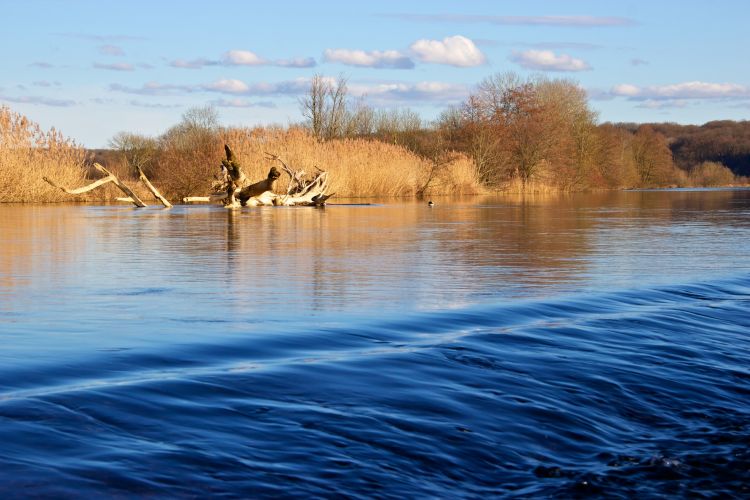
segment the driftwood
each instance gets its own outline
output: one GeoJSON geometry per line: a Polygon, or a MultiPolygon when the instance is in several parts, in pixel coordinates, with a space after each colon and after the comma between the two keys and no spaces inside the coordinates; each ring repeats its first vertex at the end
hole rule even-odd
{"type": "MultiPolygon", "coordinates": [[[[49,184],[71,195],[77,195],[85,193],[110,182],[114,183],[126,196],[123,198],[117,198],[118,201],[125,201],[130,202],[139,208],[147,206],[130,188],[120,181],[118,177],[98,163],[94,163],[94,167],[106,176],[86,186],[73,189],[69,189],[59,185],[46,177],[42,178],[49,184]]],[[[161,194],[150,182],[139,167],[140,178],[155,197],[167,208],[172,208],[171,203],[165,198],[161,194]]]]}
{"type": "Polygon", "coordinates": [[[146,176],[142,170],[140,166],[138,166],[137,169],[140,179],[154,196],[158,200],[162,203],[165,208],[171,208],[172,204],[155,188],[146,176]]]}
{"type": "Polygon", "coordinates": [[[208,196],[183,198],[183,202],[213,202],[220,201],[225,207],[232,208],[243,206],[278,205],[290,206],[295,205],[324,206],[326,202],[333,194],[325,194],[328,187],[327,172],[320,169],[312,178],[306,178],[304,171],[297,171],[291,168],[277,155],[266,153],[270,160],[279,161],[282,170],[290,177],[285,195],[280,195],[274,192],[274,188],[281,174],[276,167],[271,167],[266,179],[250,184],[229,145],[225,145],[226,160],[222,160],[221,174],[213,186],[215,192],[208,196]]]}
{"type": "MultiPolygon", "coordinates": [[[[273,205],[296,206],[324,206],[326,201],[335,194],[325,194],[329,186],[327,172],[316,167],[317,172],[310,177],[306,176],[304,171],[293,169],[276,154],[266,153],[268,159],[279,162],[282,171],[290,176],[285,195],[280,195],[273,191],[282,174],[275,166],[270,169],[267,178],[258,182],[250,183],[231,149],[225,144],[226,159],[222,160],[221,174],[213,185],[214,193],[208,196],[183,198],[183,202],[221,202],[225,207],[234,208],[245,206],[273,205]]],[[[132,203],[137,207],[147,207],[145,203],[115,175],[100,164],[95,163],[94,167],[106,176],[80,188],[69,189],[59,185],[46,177],[42,177],[47,183],[72,195],[79,195],[90,191],[111,182],[115,184],[125,195],[116,200],[132,203]]],[[[165,208],[171,208],[172,204],[153,186],[140,167],[138,167],[139,178],[153,195],[165,208]]]]}

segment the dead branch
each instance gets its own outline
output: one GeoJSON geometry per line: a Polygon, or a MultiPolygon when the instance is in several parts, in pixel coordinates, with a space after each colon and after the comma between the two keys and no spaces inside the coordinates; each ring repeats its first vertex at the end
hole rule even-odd
{"type": "Polygon", "coordinates": [[[324,206],[326,200],[335,194],[325,195],[328,186],[327,172],[316,166],[314,168],[319,172],[311,179],[306,179],[304,170],[295,170],[290,167],[277,155],[272,153],[266,152],[267,157],[272,160],[278,161],[282,166],[282,168],[290,177],[286,195],[282,199],[282,204],[287,205],[305,205],[324,206]]]}
{"type": "Polygon", "coordinates": [[[65,192],[72,195],[76,195],[85,193],[114,180],[112,176],[108,176],[100,179],[86,186],[74,189],[69,189],[59,185],[54,182],[50,179],[45,176],[44,175],[43,180],[54,187],[60,189],[65,192]]]}
{"type": "Polygon", "coordinates": [[[135,206],[141,208],[147,206],[131,189],[124,184],[112,173],[104,167],[98,163],[94,163],[94,167],[101,172],[106,174],[111,177],[112,177],[112,181],[126,196],[130,198],[135,206]]]}
{"type": "Polygon", "coordinates": [[[310,179],[306,178],[304,171],[291,168],[282,158],[275,154],[266,153],[268,159],[279,162],[281,170],[290,176],[285,195],[281,196],[274,192],[275,183],[282,174],[276,167],[271,167],[266,179],[250,184],[240,165],[230,147],[225,145],[226,160],[222,160],[221,173],[213,185],[214,193],[207,197],[189,197],[183,198],[183,202],[221,201],[225,207],[234,208],[241,206],[280,205],[303,205],[322,206],[334,194],[325,194],[328,187],[327,172],[316,167],[317,173],[310,179]]]}
{"type": "MultiPolygon", "coordinates": [[[[115,184],[126,196],[116,198],[117,201],[129,202],[134,204],[137,207],[145,207],[147,206],[128,186],[121,182],[117,176],[98,163],[94,163],[95,168],[106,176],[87,185],[76,189],[69,189],[59,185],[46,177],[42,179],[54,187],[58,188],[71,195],[79,195],[111,182],[115,184]]],[[[156,199],[160,201],[165,208],[171,208],[172,204],[168,201],[148,179],[140,167],[136,167],[139,173],[139,177],[156,199]]]]}
{"type": "Polygon", "coordinates": [[[140,166],[137,166],[137,170],[139,174],[140,179],[154,196],[157,199],[162,203],[165,208],[171,208],[172,204],[155,188],[146,176],[142,170],[140,166]]]}
{"type": "Polygon", "coordinates": [[[94,167],[107,176],[83,187],[74,189],[69,189],[61,186],[46,177],[42,177],[46,182],[55,187],[60,189],[69,194],[76,195],[85,193],[110,182],[114,183],[126,196],[127,199],[137,207],[146,207],[147,205],[129,188],[118,179],[114,174],[98,163],[94,163],[94,167]]]}

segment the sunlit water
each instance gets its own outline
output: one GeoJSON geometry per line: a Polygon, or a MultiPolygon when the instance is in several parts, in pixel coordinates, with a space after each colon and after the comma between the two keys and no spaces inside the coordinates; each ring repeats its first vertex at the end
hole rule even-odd
{"type": "Polygon", "coordinates": [[[201,206],[137,209],[115,206],[0,206],[0,493],[4,497],[52,496],[73,498],[142,495],[174,497],[369,496],[390,497],[579,496],[750,495],[750,191],[631,192],[549,198],[519,197],[437,200],[436,206],[389,201],[376,205],[228,210],[201,206]]]}

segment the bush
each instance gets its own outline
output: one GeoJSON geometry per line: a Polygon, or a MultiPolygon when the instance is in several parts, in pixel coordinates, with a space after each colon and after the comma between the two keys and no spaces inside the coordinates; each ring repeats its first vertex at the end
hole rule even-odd
{"type": "Polygon", "coordinates": [[[150,166],[153,177],[152,181],[156,182],[160,190],[167,198],[179,200],[187,196],[204,194],[208,191],[212,178],[219,170],[220,161],[224,153],[216,112],[210,107],[204,108],[192,108],[183,115],[181,122],[171,128],[158,139],[157,148],[150,166]]]}
{"type": "Polygon", "coordinates": [[[695,167],[690,171],[689,178],[692,184],[696,186],[703,186],[708,187],[733,185],[736,181],[735,176],[731,170],[719,162],[706,161],[695,167]]]}

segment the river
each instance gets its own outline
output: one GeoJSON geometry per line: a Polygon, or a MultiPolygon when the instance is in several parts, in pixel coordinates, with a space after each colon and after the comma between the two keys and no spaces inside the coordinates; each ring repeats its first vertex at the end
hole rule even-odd
{"type": "Polygon", "coordinates": [[[4,498],[51,497],[59,498],[148,496],[190,498],[217,495],[232,497],[512,497],[750,495],[750,189],[615,192],[556,196],[508,196],[434,200],[435,204],[386,200],[370,205],[330,205],[326,209],[270,207],[235,210],[203,206],[179,206],[172,209],[79,205],[0,205],[0,493],[4,498]]]}

